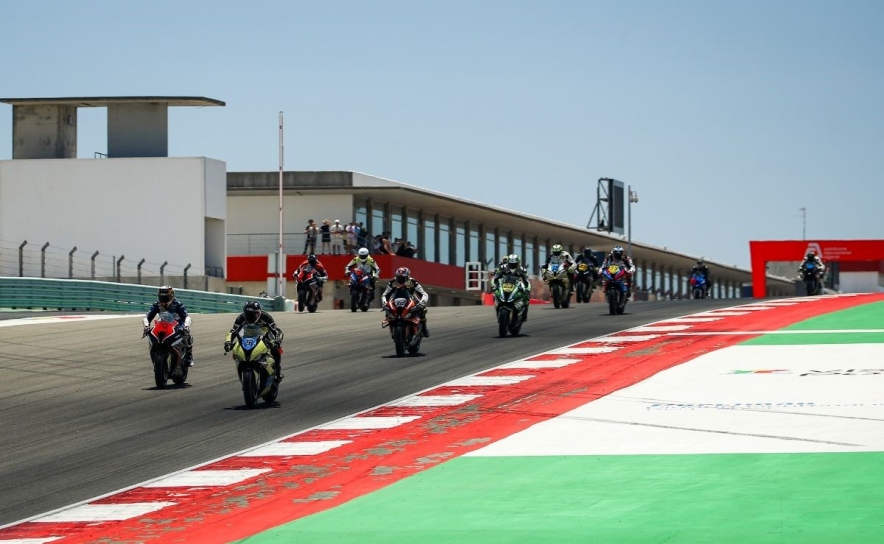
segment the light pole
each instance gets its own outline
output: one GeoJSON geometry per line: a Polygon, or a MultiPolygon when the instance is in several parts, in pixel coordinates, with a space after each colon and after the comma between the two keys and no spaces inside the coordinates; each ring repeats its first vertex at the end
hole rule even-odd
{"type": "Polygon", "coordinates": [[[628,204],[627,208],[628,216],[628,244],[627,253],[630,258],[632,258],[631,249],[631,205],[638,202],[638,196],[636,191],[631,190],[631,184],[626,188],[628,188],[628,204]]]}

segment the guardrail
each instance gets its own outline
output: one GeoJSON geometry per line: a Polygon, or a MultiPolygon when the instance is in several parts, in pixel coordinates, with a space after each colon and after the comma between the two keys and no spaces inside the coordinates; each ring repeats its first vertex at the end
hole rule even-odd
{"type": "MultiPolygon", "coordinates": [[[[0,308],[93,311],[98,310],[146,313],[156,299],[157,287],[86,280],[77,280],[0,277],[0,308]]],[[[180,289],[176,289],[176,296],[185,306],[190,313],[221,313],[240,312],[245,303],[256,298],[244,296],[180,289]]],[[[275,305],[273,299],[261,300],[268,305],[268,309],[275,305]]]]}

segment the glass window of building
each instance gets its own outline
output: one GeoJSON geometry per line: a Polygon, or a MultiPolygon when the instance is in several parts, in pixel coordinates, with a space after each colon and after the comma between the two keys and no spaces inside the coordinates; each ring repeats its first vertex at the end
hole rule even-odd
{"type": "Polygon", "coordinates": [[[501,232],[498,237],[498,262],[503,258],[509,254],[508,247],[508,238],[506,232],[501,232]]]}
{"type": "Polygon", "coordinates": [[[539,258],[537,265],[536,274],[540,272],[539,268],[545,263],[548,255],[548,248],[543,244],[539,244],[538,258],[539,258]]]}
{"type": "Polygon", "coordinates": [[[438,226],[439,232],[439,263],[446,264],[450,264],[450,226],[451,220],[448,218],[440,217],[438,226]]]}
{"type": "Polygon", "coordinates": [[[406,240],[416,246],[419,244],[419,213],[415,210],[409,210],[407,213],[407,219],[406,240]]]}
{"type": "Polygon", "coordinates": [[[525,257],[523,253],[522,240],[522,235],[515,235],[513,238],[513,253],[519,256],[524,266],[525,257]]]}
{"type": "Polygon", "coordinates": [[[534,261],[534,243],[532,238],[527,238],[525,245],[525,251],[524,264],[529,274],[537,274],[536,265],[534,261]]]}
{"type": "Polygon", "coordinates": [[[485,264],[487,269],[495,269],[500,260],[497,256],[495,250],[495,234],[493,229],[487,229],[486,232],[485,248],[486,254],[486,262],[485,264]]]}
{"type": "Polygon", "coordinates": [[[385,229],[385,221],[384,208],[382,203],[374,203],[378,206],[372,209],[371,225],[367,227],[372,237],[381,234],[385,229]]]}
{"type": "Polygon", "coordinates": [[[454,264],[458,266],[464,266],[467,259],[466,252],[466,222],[457,220],[459,221],[455,221],[455,245],[456,259],[454,264]]]}
{"type": "Polygon", "coordinates": [[[402,238],[404,235],[404,227],[403,208],[400,206],[391,206],[391,243],[397,238],[402,238]]]}
{"type": "Polygon", "coordinates": [[[430,261],[435,261],[435,234],[436,224],[434,219],[425,217],[424,224],[424,233],[423,248],[418,248],[421,253],[423,259],[430,261]]]}
{"type": "Polygon", "coordinates": [[[363,225],[367,225],[367,204],[366,200],[359,198],[355,198],[354,201],[355,206],[354,213],[354,219],[357,224],[362,223],[363,225]]]}
{"type": "Polygon", "coordinates": [[[480,245],[481,241],[480,239],[478,226],[474,224],[471,224],[469,233],[470,241],[470,253],[467,259],[472,262],[478,262],[480,253],[480,245]]]}

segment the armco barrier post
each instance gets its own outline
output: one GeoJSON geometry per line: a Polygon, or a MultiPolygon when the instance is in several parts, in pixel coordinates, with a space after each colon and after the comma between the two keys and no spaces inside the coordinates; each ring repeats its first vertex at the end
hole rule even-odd
{"type": "Polygon", "coordinates": [[[121,265],[122,259],[123,261],[125,257],[126,256],[122,255],[121,256],[116,262],[116,280],[119,284],[121,281],[121,265]]]}
{"type": "Polygon", "coordinates": [[[91,257],[91,279],[94,280],[95,278],[95,261],[98,255],[99,255],[99,251],[95,251],[95,252],[91,257]]]}
{"type": "Polygon", "coordinates": [[[19,247],[19,277],[23,277],[23,253],[24,247],[28,244],[27,240],[24,240],[22,244],[19,247]]]}
{"type": "Polygon", "coordinates": [[[51,243],[47,242],[42,246],[41,251],[41,278],[45,278],[45,253],[50,244],[51,243]]]}
{"type": "Polygon", "coordinates": [[[168,263],[168,261],[164,261],[160,268],[160,285],[165,285],[164,274],[164,270],[166,266],[168,263]]]}
{"type": "Polygon", "coordinates": [[[142,272],[141,272],[143,264],[145,263],[145,259],[143,257],[139,262],[137,266],[137,282],[139,285],[142,283],[141,278],[142,280],[142,272]]]}
{"type": "Polygon", "coordinates": [[[184,269],[183,272],[183,285],[186,290],[188,286],[188,271],[190,267],[191,269],[191,263],[188,263],[184,269]]]}
{"type": "Polygon", "coordinates": [[[77,247],[75,245],[69,253],[69,279],[72,279],[73,275],[73,256],[76,251],[77,251],[77,247]]]}

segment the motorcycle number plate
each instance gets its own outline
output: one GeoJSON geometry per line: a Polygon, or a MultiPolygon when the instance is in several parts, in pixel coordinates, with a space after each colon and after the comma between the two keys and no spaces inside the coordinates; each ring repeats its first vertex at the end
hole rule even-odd
{"type": "Polygon", "coordinates": [[[242,338],[242,347],[246,350],[250,350],[254,348],[258,343],[258,339],[252,337],[242,338]]]}
{"type": "Polygon", "coordinates": [[[505,283],[502,285],[502,289],[506,292],[510,292],[514,290],[515,289],[515,285],[511,283],[505,283]]]}

